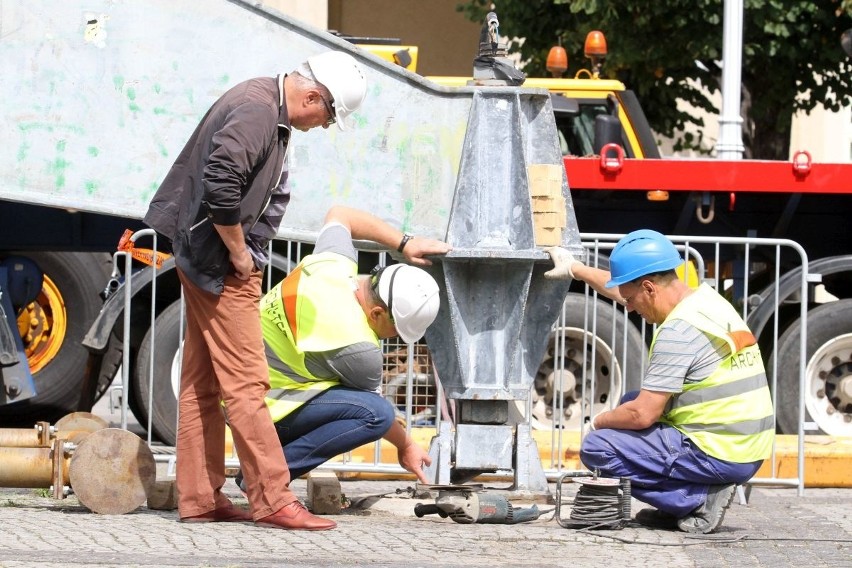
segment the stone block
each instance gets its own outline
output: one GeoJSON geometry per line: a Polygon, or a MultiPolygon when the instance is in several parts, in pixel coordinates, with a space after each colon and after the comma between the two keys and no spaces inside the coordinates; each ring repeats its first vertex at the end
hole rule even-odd
{"type": "Polygon", "coordinates": [[[340,484],[338,479],[334,472],[314,470],[308,474],[307,483],[307,504],[309,509],[315,514],[320,514],[324,515],[333,514],[340,514],[342,493],[340,484]]]}
{"type": "Polygon", "coordinates": [[[154,510],[173,510],[177,509],[177,500],[178,496],[174,478],[169,480],[160,480],[156,481],[147,496],[147,508],[154,510]]]}

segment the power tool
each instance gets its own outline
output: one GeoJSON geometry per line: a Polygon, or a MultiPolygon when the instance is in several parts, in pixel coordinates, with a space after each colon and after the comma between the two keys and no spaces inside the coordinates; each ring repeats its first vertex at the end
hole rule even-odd
{"type": "Polygon", "coordinates": [[[439,491],[434,504],[419,504],[415,506],[414,512],[417,517],[432,514],[437,514],[443,518],[450,517],[455,523],[466,524],[480,523],[487,524],[513,524],[535,520],[542,514],[536,505],[526,508],[514,507],[504,495],[492,494],[465,487],[455,487],[439,491]]]}

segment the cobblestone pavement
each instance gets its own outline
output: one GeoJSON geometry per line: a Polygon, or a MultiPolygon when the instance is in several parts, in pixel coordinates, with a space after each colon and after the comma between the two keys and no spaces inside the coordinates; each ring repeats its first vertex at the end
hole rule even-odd
{"type": "MultiPolygon", "coordinates": [[[[296,532],[257,527],[249,523],[178,524],[176,511],[156,511],[141,507],[128,515],[100,515],[91,513],[72,496],[58,501],[31,489],[0,489],[0,568],[20,568],[40,566],[111,567],[175,567],[360,566],[399,567],[548,566],[585,567],[597,566],[700,567],[852,567],[852,489],[807,489],[801,498],[794,489],[753,488],[748,506],[733,502],[722,528],[713,538],[697,539],[683,533],[629,526],[619,530],[580,531],[561,527],[551,512],[532,522],[512,525],[460,524],[436,516],[416,517],[412,510],[417,501],[407,494],[408,481],[341,481],[346,498],[362,503],[363,509],[347,509],[336,517],[339,527],[334,531],[296,532]],[[388,492],[388,497],[358,499],[388,492]]],[[[225,488],[236,504],[247,504],[230,479],[225,488]]],[[[300,497],[305,498],[306,482],[298,479],[292,486],[300,497]]],[[[561,517],[567,520],[571,506],[563,506],[561,517]]],[[[634,513],[643,505],[633,500],[634,513]]],[[[549,511],[553,506],[539,505],[549,511]]]]}

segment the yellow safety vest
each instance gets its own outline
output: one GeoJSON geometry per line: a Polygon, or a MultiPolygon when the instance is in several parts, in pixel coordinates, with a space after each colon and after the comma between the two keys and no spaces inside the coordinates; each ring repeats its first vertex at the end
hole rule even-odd
{"type": "MultiPolygon", "coordinates": [[[[731,354],[710,376],[699,382],[685,385],[682,392],[674,396],[671,409],[659,420],[678,429],[707,454],[716,458],[738,463],[749,463],[770,457],[775,429],[774,413],[764,366],[756,339],[732,305],[704,283],[690,296],[675,307],[666,320],[678,319],[683,320],[710,335],[723,339],[730,345],[731,354]]],[[[657,334],[650,348],[652,355],[657,334]]]]}
{"type": "Polygon", "coordinates": [[[331,251],[307,256],[290,274],[263,297],[260,305],[261,321],[269,371],[270,390],[265,399],[274,422],[280,420],[323,391],[339,384],[339,379],[322,379],[311,374],[305,366],[305,353],[327,351],[366,341],[379,345],[378,338],[369,326],[366,316],[355,296],[357,281],[357,265],[347,258],[331,251]],[[292,371],[285,374],[287,367],[292,371]]]}

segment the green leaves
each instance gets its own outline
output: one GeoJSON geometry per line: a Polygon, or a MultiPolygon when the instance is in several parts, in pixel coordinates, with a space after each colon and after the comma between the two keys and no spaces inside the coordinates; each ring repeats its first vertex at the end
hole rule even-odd
{"type": "MultiPolygon", "coordinates": [[[[474,0],[460,4],[458,9],[475,21],[481,21],[493,5],[500,21],[500,35],[524,39],[522,45],[513,44],[525,63],[524,71],[531,76],[545,76],[545,61],[549,48],[560,41],[569,54],[568,76],[572,76],[582,67],[589,67],[582,50],[586,34],[595,28],[606,33],[609,53],[601,76],[619,79],[636,92],[656,133],[666,136],[681,136],[676,142],[685,149],[694,149],[703,142],[705,152],[712,141],[702,140],[700,115],[678,107],[679,100],[718,116],[720,110],[711,102],[721,86],[721,64],[723,40],[723,0],[503,0],[474,0]],[[688,137],[680,134],[688,124],[699,128],[699,134],[688,137]]],[[[792,112],[811,109],[820,101],[833,109],[852,103],[852,64],[840,47],[840,34],[852,26],[852,0],[744,0],[742,89],[743,93],[744,140],[749,158],[787,159],[792,112]]]]}

